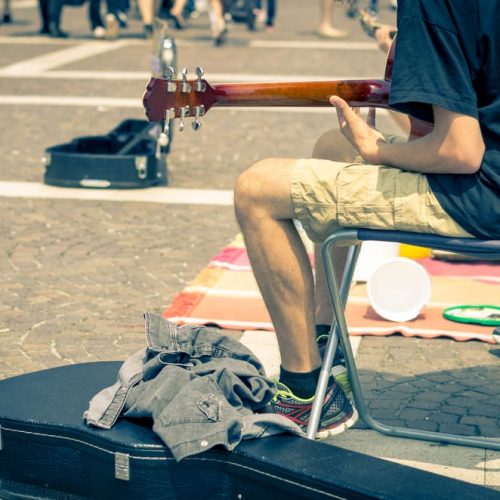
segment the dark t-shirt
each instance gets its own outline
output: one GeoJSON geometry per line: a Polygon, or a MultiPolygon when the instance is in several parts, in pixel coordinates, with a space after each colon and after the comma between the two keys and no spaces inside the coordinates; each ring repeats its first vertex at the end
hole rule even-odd
{"type": "Polygon", "coordinates": [[[415,117],[432,121],[432,104],[437,105],[454,112],[472,116],[479,120],[486,150],[480,170],[475,174],[428,174],[429,184],[445,211],[468,232],[478,237],[500,239],[500,7],[500,0],[399,0],[398,5],[398,35],[389,103],[395,108],[415,117]]]}

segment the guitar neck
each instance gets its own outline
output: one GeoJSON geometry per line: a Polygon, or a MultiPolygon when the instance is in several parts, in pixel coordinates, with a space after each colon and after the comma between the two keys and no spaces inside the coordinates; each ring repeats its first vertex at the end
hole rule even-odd
{"type": "Polygon", "coordinates": [[[387,108],[390,88],[390,82],[383,80],[368,80],[364,81],[356,80],[345,80],[341,81],[293,82],[271,83],[241,83],[213,85],[214,95],[214,101],[213,106],[224,107],[313,107],[331,106],[328,99],[333,95],[338,95],[348,102],[352,106],[370,106],[387,108]]]}

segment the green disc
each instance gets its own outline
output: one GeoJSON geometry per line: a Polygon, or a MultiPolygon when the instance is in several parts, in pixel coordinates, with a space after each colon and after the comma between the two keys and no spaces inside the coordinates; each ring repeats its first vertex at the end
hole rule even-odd
{"type": "Polygon", "coordinates": [[[448,320],[465,323],[477,324],[487,326],[496,326],[500,325],[500,307],[493,305],[461,305],[450,307],[444,310],[443,315],[448,320]]]}

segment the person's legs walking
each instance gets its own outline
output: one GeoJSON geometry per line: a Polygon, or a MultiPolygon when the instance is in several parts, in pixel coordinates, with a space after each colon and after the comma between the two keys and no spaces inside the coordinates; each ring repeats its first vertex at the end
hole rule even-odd
{"type": "Polygon", "coordinates": [[[4,0],[3,6],[3,10],[2,21],[5,23],[10,23],[12,22],[12,18],[10,0],[4,0]]]}
{"type": "Polygon", "coordinates": [[[321,0],[320,23],[318,28],[317,33],[320,37],[337,39],[346,37],[350,34],[348,31],[335,28],[332,25],[332,20],[334,12],[334,0],[321,0]]]}
{"type": "Polygon", "coordinates": [[[138,5],[142,20],[143,24],[143,31],[144,37],[148,39],[152,37],[154,32],[154,18],[156,11],[156,0],[138,0],[138,5]]]}
{"type": "Polygon", "coordinates": [[[106,7],[107,11],[105,15],[106,33],[106,37],[111,40],[118,38],[120,29],[120,23],[119,18],[121,5],[120,4],[120,0],[106,0],[106,7]]]}
{"type": "Polygon", "coordinates": [[[101,8],[101,0],[89,0],[88,10],[88,14],[90,26],[91,30],[96,38],[100,39],[105,37],[106,32],[100,10],[101,8]]]}
{"type": "Polygon", "coordinates": [[[224,16],[225,9],[225,5],[223,0],[211,0],[210,5],[210,13],[209,13],[212,36],[215,45],[219,46],[225,43],[227,39],[227,29],[226,22],[224,16]]]}
{"type": "Polygon", "coordinates": [[[39,33],[42,34],[49,34],[49,0],[39,0],[39,13],[40,17],[41,25],[39,33]]]}
{"type": "Polygon", "coordinates": [[[48,4],[49,26],[49,33],[51,37],[61,38],[65,38],[69,35],[60,29],[62,11],[64,4],[64,0],[49,0],[48,4]]]}

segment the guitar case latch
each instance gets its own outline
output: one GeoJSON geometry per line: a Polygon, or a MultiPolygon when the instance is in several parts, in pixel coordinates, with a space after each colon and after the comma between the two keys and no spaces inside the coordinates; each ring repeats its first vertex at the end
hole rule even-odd
{"type": "Polygon", "coordinates": [[[115,478],[118,479],[128,481],[130,478],[130,458],[129,454],[116,452],[115,455],[115,478]]]}

